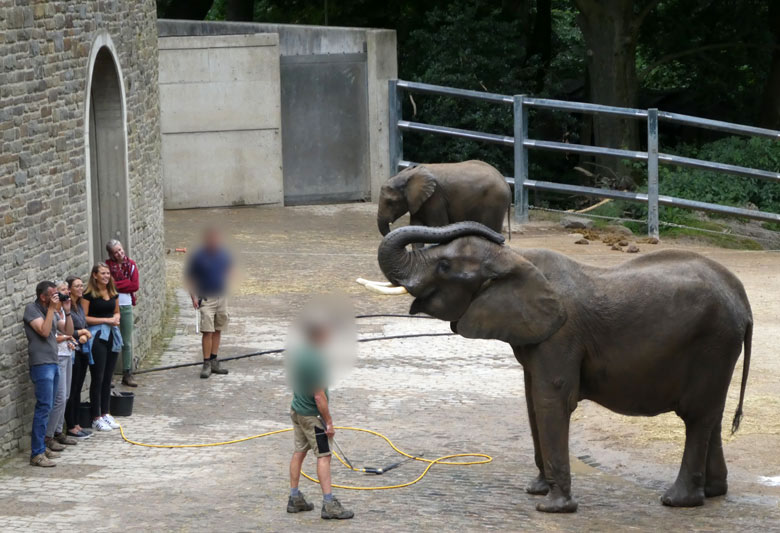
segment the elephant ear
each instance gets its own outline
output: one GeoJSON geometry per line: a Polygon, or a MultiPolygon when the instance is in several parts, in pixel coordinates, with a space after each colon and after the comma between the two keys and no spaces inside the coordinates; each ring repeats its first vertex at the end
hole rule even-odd
{"type": "Polygon", "coordinates": [[[514,346],[537,344],[552,336],[566,321],[567,315],[558,294],[539,269],[526,259],[515,257],[510,260],[512,265],[484,283],[463,315],[454,326],[457,333],[468,338],[496,339],[504,341],[514,346]]]}
{"type": "Polygon", "coordinates": [[[414,172],[408,179],[405,189],[407,202],[410,214],[415,214],[431,196],[435,190],[436,186],[436,181],[433,175],[425,166],[414,167],[414,172]]]}

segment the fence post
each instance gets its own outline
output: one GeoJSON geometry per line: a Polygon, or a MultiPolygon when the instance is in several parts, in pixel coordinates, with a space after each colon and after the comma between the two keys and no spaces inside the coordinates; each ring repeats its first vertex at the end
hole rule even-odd
{"type": "Polygon", "coordinates": [[[401,94],[397,86],[398,80],[390,79],[388,89],[389,118],[388,122],[389,134],[389,175],[392,176],[398,172],[398,167],[403,155],[403,144],[402,133],[398,126],[398,122],[402,117],[402,107],[401,94]]]}
{"type": "Polygon", "coordinates": [[[659,149],[658,145],[659,141],[658,126],[658,108],[648,109],[648,118],[647,122],[648,134],[648,157],[647,161],[648,177],[648,217],[647,221],[648,225],[648,236],[658,238],[659,234],[659,206],[658,159],[659,149]]]}
{"type": "Polygon", "coordinates": [[[524,103],[525,95],[513,95],[513,102],[514,128],[514,180],[515,220],[519,223],[524,223],[528,221],[529,211],[528,192],[524,185],[528,179],[528,151],[524,144],[528,131],[528,120],[527,113],[524,103]]]}

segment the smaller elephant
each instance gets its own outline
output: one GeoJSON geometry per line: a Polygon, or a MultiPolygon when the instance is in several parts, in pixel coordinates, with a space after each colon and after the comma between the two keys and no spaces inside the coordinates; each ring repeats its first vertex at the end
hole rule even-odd
{"type": "Polygon", "coordinates": [[[377,217],[378,230],[384,236],[390,232],[390,224],[408,212],[411,225],[430,226],[444,226],[455,222],[468,221],[479,222],[500,233],[502,229],[504,217],[509,211],[512,196],[510,188],[504,177],[496,168],[482,161],[472,160],[458,163],[426,164],[406,169],[388,179],[381,188],[377,217]]]}

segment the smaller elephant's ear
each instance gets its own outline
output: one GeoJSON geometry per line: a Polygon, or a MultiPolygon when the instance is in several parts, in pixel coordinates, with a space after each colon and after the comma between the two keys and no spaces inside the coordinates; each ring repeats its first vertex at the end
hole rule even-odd
{"type": "Polygon", "coordinates": [[[431,196],[436,188],[436,182],[434,176],[428,169],[423,166],[414,167],[414,172],[408,179],[405,190],[407,202],[410,214],[415,214],[431,196]]]}
{"type": "Polygon", "coordinates": [[[496,277],[485,282],[474,298],[464,314],[454,327],[459,335],[469,338],[495,339],[504,341],[514,346],[537,344],[552,336],[566,321],[567,315],[562,303],[556,291],[538,268],[524,258],[513,255],[503,261],[512,264],[498,273],[496,277]]]}

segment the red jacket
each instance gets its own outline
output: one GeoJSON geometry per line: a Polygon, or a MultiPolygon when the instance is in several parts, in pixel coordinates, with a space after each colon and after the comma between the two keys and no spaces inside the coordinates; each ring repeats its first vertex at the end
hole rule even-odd
{"type": "Polygon", "coordinates": [[[118,292],[123,293],[130,293],[133,307],[136,305],[136,299],[135,292],[139,290],[139,277],[137,265],[134,261],[126,257],[122,263],[118,263],[112,259],[106,260],[106,265],[108,266],[118,292]]]}

